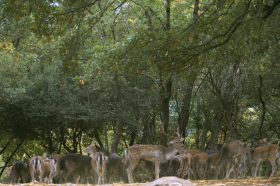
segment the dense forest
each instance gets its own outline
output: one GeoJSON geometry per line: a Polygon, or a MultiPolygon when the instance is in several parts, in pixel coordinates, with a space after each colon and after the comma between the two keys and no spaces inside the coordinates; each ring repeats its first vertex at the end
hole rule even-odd
{"type": "Polygon", "coordinates": [[[1,134],[0,147],[1,163],[0,175],[16,160],[28,161],[32,156],[55,152],[60,153],[82,153],[82,149],[95,141],[109,152],[122,154],[125,149],[134,144],[159,144],[166,147],[170,139],[159,131],[162,122],[167,134],[172,135],[179,125],[179,132],[185,137],[184,146],[203,150],[213,149],[216,143],[228,142],[234,139],[253,143],[263,137],[276,144],[280,137],[280,103],[280,0],[86,0],[47,0],[43,1],[33,0],[0,0],[1,7],[0,18],[0,126],[1,134]]]}

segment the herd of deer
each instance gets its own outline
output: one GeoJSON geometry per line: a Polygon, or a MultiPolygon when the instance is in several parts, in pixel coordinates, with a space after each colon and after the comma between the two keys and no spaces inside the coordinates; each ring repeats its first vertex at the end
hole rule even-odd
{"type": "Polygon", "coordinates": [[[59,182],[74,182],[89,183],[90,179],[97,178],[97,184],[104,184],[104,178],[105,172],[108,182],[116,182],[119,176],[125,183],[128,177],[128,183],[134,183],[133,176],[135,167],[140,167],[146,172],[151,180],[154,175],[156,180],[161,176],[176,176],[183,179],[187,174],[189,179],[218,179],[218,176],[228,178],[232,175],[233,178],[244,177],[248,167],[251,167],[252,176],[256,177],[258,170],[260,176],[262,172],[262,162],[269,161],[272,167],[272,171],[270,176],[275,176],[278,168],[278,162],[280,159],[280,153],[279,140],[278,144],[271,144],[265,139],[260,140],[255,143],[255,148],[250,148],[251,144],[237,140],[232,141],[225,145],[221,144],[216,144],[216,149],[203,152],[197,149],[184,148],[183,139],[177,130],[176,137],[170,136],[165,133],[161,124],[161,132],[174,139],[169,142],[169,148],[159,145],[144,145],[136,144],[128,148],[124,153],[124,161],[115,153],[108,155],[103,152],[99,152],[97,147],[96,142],[82,150],[86,153],[91,154],[91,158],[80,154],[67,154],[65,155],[53,153],[51,157],[43,158],[40,156],[35,156],[31,158],[28,165],[21,161],[16,161],[7,171],[8,176],[7,183],[27,182],[29,178],[33,182],[39,181],[40,182],[51,183],[54,177],[59,176],[59,182]],[[126,174],[124,174],[123,167],[127,167],[126,174]],[[167,165],[167,169],[162,165],[167,165]]]}

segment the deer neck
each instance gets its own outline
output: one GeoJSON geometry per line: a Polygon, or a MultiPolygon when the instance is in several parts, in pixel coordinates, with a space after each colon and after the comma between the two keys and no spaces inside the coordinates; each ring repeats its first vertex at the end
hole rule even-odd
{"type": "Polygon", "coordinates": [[[175,148],[173,144],[171,144],[166,150],[166,160],[169,160],[175,156],[178,151],[179,150],[175,148]]]}
{"type": "Polygon", "coordinates": [[[92,159],[93,158],[96,152],[93,152],[92,150],[91,155],[92,159]]]}

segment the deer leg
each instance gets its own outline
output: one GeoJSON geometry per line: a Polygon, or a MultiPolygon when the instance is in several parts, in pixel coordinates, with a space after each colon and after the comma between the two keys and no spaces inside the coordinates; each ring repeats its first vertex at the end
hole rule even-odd
{"type": "Polygon", "coordinates": [[[260,166],[260,162],[258,161],[257,160],[254,173],[254,177],[256,177],[257,173],[258,170],[260,166]]]}
{"type": "Polygon", "coordinates": [[[155,180],[159,179],[159,170],[160,162],[155,162],[155,180]]]}
{"type": "Polygon", "coordinates": [[[191,179],[192,174],[194,174],[191,168],[189,167],[187,170],[188,174],[187,172],[188,176],[188,179],[191,179]]]}
{"type": "Polygon", "coordinates": [[[228,179],[229,178],[230,170],[232,170],[228,167],[230,167],[230,163],[229,161],[226,165],[226,172],[225,179],[228,179]]]}
{"type": "Polygon", "coordinates": [[[259,171],[259,177],[262,177],[263,175],[263,168],[264,167],[260,166],[259,171]]]}
{"type": "Polygon", "coordinates": [[[129,183],[134,183],[133,179],[132,172],[137,165],[139,161],[140,160],[134,160],[136,161],[131,161],[131,163],[127,169],[127,171],[129,183]]]}
{"type": "Polygon", "coordinates": [[[276,160],[275,159],[273,160],[274,159],[269,159],[270,162],[272,167],[272,171],[270,175],[270,177],[274,176],[274,174],[276,170],[276,160]]]}

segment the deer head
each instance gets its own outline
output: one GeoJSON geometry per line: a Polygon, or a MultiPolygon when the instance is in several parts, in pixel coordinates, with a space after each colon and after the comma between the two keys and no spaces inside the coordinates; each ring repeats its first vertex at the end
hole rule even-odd
{"type": "Polygon", "coordinates": [[[89,145],[89,146],[84,149],[83,148],[84,153],[93,153],[97,152],[96,143],[96,142],[95,140],[94,144],[89,145]]]}
{"type": "Polygon", "coordinates": [[[270,144],[272,142],[268,142],[266,138],[259,140],[256,142],[255,142],[254,146],[258,147],[270,144]]]}

